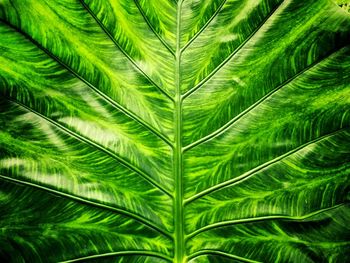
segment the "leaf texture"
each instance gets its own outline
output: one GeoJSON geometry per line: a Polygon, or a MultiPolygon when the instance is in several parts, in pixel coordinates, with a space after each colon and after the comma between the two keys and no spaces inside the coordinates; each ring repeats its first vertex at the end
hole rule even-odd
{"type": "Polygon", "coordinates": [[[61,0],[2,0],[0,7],[0,260],[6,262],[259,262],[350,262],[349,196],[350,154],[350,16],[347,1],[251,0],[132,0],[61,0]]]}

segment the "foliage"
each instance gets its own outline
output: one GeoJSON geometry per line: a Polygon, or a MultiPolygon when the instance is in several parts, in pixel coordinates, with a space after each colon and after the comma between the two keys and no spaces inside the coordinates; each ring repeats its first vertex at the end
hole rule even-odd
{"type": "Polygon", "coordinates": [[[347,5],[327,0],[202,0],[113,0],[0,0],[0,226],[0,258],[6,262],[188,262],[350,262],[349,217],[350,128],[350,14],[336,4],[347,5]]]}

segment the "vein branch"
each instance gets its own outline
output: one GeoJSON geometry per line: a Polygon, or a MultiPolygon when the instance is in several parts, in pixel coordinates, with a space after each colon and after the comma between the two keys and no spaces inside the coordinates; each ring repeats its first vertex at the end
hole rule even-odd
{"type": "Polygon", "coordinates": [[[247,45],[250,41],[260,30],[264,25],[275,13],[282,4],[284,2],[281,2],[278,6],[273,9],[270,13],[260,24],[248,37],[244,42],[242,42],[240,46],[239,46],[224,60],[209,74],[203,79],[195,86],[191,89],[186,92],[183,96],[184,100],[186,98],[196,91],[200,88],[208,81],[221,69],[242,49],[247,45]]]}
{"type": "Polygon", "coordinates": [[[171,101],[173,102],[173,98],[172,97],[167,91],[162,88],[150,78],[147,73],[142,70],[134,60],[120,45],[108,30],[105,26],[92,11],[83,0],[79,0],[88,13],[89,13],[100,27],[116,46],[124,55],[135,67],[149,82],[153,85],[164,95],[171,101]]]}
{"type": "Polygon", "coordinates": [[[184,52],[197,38],[209,25],[222,9],[222,8],[227,1],[228,0],[223,0],[220,5],[214,13],[210,18],[202,27],[186,44],[183,48],[182,46],[181,52],[184,52]]]}
{"type": "Polygon", "coordinates": [[[108,205],[92,201],[88,199],[84,198],[68,193],[60,191],[31,182],[20,180],[6,176],[0,175],[1,179],[14,183],[31,187],[41,190],[63,197],[85,204],[115,212],[123,215],[133,219],[143,224],[160,233],[169,238],[172,238],[172,235],[168,231],[164,230],[158,226],[144,218],[136,214],[126,210],[108,205]]]}
{"type": "Polygon", "coordinates": [[[247,179],[248,178],[257,174],[264,169],[269,167],[275,164],[293,154],[303,149],[312,144],[314,144],[342,132],[348,128],[343,128],[338,130],[331,133],[326,134],[320,137],[305,143],[295,148],[290,151],[271,160],[262,164],[247,172],[239,176],[223,182],[206,189],[200,192],[185,200],[185,205],[186,205],[204,196],[230,186],[235,185],[247,179]]]}
{"type": "Polygon", "coordinates": [[[226,257],[234,260],[237,261],[248,263],[261,263],[261,262],[245,258],[235,255],[225,252],[217,250],[206,249],[202,249],[188,256],[188,257],[191,261],[196,258],[205,255],[214,255],[226,257]]]}
{"type": "Polygon", "coordinates": [[[266,216],[249,218],[245,218],[233,220],[224,221],[208,225],[199,229],[194,231],[188,235],[187,235],[186,239],[190,239],[194,237],[203,232],[222,227],[224,227],[237,224],[242,224],[256,222],[272,220],[276,220],[299,221],[303,221],[319,214],[331,211],[347,205],[347,204],[343,203],[333,206],[329,207],[315,211],[305,215],[299,216],[274,215],[270,215],[266,216]]]}
{"type": "Polygon", "coordinates": [[[135,251],[129,250],[131,251],[123,251],[113,252],[101,254],[93,255],[74,259],[58,262],[61,263],[69,263],[82,262],[86,262],[87,260],[100,259],[108,257],[123,256],[136,256],[134,255],[143,256],[149,256],[163,259],[167,261],[172,262],[171,258],[167,256],[157,252],[149,251],[133,250],[135,251]]]}
{"type": "Polygon", "coordinates": [[[12,99],[7,99],[17,104],[36,115],[41,118],[50,123],[62,131],[71,136],[79,141],[87,144],[105,153],[115,159],[128,169],[134,172],[143,178],[150,183],[155,187],[172,198],[172,194],[166,189],[157,182],[154,179],[144,172],[113,152],[105,148],[99,144],[69,129],[57,122],[38,112],[24,104],[16,100],[12,99]]]}
{"type": "Polygon", "coordinates": [[[152,24],[150,22],[145,13],[140,5],[139,0],[134,0],[134,2],[138,9],[140,13],[149,27],[156,36],[160,41],[175,58],[175,52],[169,45],[160,35],[154,28],[152,24]]]}
{"type": "Polygon", "coordinates": [[[236,116],[224,125],[215,131],[200,139],[182,148],[184,152],[185,152],[216,137],[222,134],[228,130],[235,123],[240,119],[256,108],[280,90],[286,86],[305,73],[311,70],[327,59],[332,55],[336,54],[338,52],[334,52],[334,53],[326,55],[325,57],[320,60],[314,62],[296,74],[292,76],[286,80],[281,84],[254,103],[249,107],[236,116]]]}
{"type": "Polygon", "coordinates": [[[0,19],[0,21],[21,34],[22,35],[41,50],[52,59],[55,61],[81,81],[85,84],[99,96],[103,100],[109,105],[114,108],[120,111],[124,114],[138,123],[150,131],[157,136],[169,146],[172,147],[171,141],[165,136],[153,127],[144,121],[139,117],[115,101],[110,98],[96,87],[77,73],[71,68],[39,43],[24,32],[18,28],[15,27],[4,20],[0,19]]]}

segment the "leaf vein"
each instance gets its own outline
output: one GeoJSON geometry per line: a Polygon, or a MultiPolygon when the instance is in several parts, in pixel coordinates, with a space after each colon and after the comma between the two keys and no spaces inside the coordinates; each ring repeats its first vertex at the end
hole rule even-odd
{"type": "Polygon", "coordinates": [[[139,0],[133,0],[139,11],[142,16],[149,27],[162,44],[166,47],[171,54],[175,57],[175,52],[169,45],[160,35],[154,28],[152,24],[150,22],[143,10],[138,1],[139,0]]]}
{"type": "Polygon", "coordinates": [[[227,1],[228,0],[223,0],[220,5],[214,13],[210,18],[202,27],[186,44],[183,48],[182,46],[181,52],[184,52],[197,38],[209,25],[212,21],[218,14],[222,9],[222,8],[225,4],[227,1]]]}
{"type": "Polygon", "coordinates": [[[243,43],[239,46],[225,59],[209,74],[203,79],[195,86],[191,89],[186,92],[183,96],[183,100],[196,91],[201,87],[208,81],[221,69],[238,53],[241,49],[245,47],[247,43],[249,43],[252,38],[256,35],[265,24],[275,13],[281,6],[284,1],[283,1],[273,9],[270,13],[260,24],[248,37],[243,43]]]}
{"type": "Polygon", "coordinates": [[[185,200],[185,205],[186,205],[204,196],[209,194],[220,190],[226,187],[231,186],[234,184],[237,184],[255,175],[260,171],[273,165],[293,154],[305,148],[310,145],[318,142],[342,132],[348,128],[349,127],[343,128],[336,131],[329,133],[310,141],[303,144],[291,150],[286,153],[275,158],[258,166],[247,172],[239,176],[223,182],[206,189],[200,192],[185,200]]]}
{"type": "Polygon", "coordinates": [[[57,57],[35,40],[29,36],[29,35],[18,28],[15,27],[6,21],[0,18],[0,22],[1,22],[16,31],[22,35],[36,46],[52,59],[55,61],[72,74],[78,79],[84,83],[90,88],[99,96],[109,105],[125,114],[127,116],[135,121],[145,128],[147,129],[164,141],[168,146],[173,147],[172,142],[165,136],[153,127],[145,122],[140,118],[136,115],[115,101],[110,98],[96,87],[77,73],[57,57]]]}
{"type": "Polygon", "coordinates": [[[200,250],[188,256],[188,259],[191,261],[196,258],[200,256],[207,255],[217,255],[222,256],[233,259],[236,261],[237,260],[241,262],[250,263],[260,263],[262,262],[252,260],[235,255],[227,253],[222,251],[216,250],[206,249],[202,249],[204,250],[200,250]]]}
{"type": "Polygon", "coordinates": [[[88,13],[89,13],[100,27],[116,46],[123,54],[138,70],[149,82],[153,85],[164,95],[171,101],[174,102],[173,98],[172,97],[167,91],[162,88],[149,77],[137,64],[130,56],[119,44],[111,34],[105,26],[97,17],[92,11],[84,2],[83,0],[79,0],[88,13]]]}
{"type": "Polygon", "coordinates": [[[59,262],[60,263],[68,263],[81,262],[85,262],[86,260],[97,259],[108,257],[121,256],[133,256],[137,255],[144,256],[151,256],[167,260],[167,261],[172,262],[171,258],[160,253],[151,251],[144,251],[136,250],[134,251],[123,251],[113,252],[95,255],[88,256],[59,262]]]}
{"type": "Polygon", "coordinates": [[[47,192],[79,202],[85,204],[91,205],[95,207],[102,208],[111,211],[119,213],[131,218],[147,226],[169,238],[172,238],[172,235],[167,231],[162,229],[151,222],[150,222],[143,217],[132,212],[119,208],[100,203],[80,197],[75,195],[60,191],[31,182],[20,180],[6,176],[0,174],[0,178],[4,180],[19,184],[36,188],[47,192]]]}
{"type": "Polygon", "coordinates": [[[295,216],[275,215],[271,215],[259,217],[247,218],[243,218],[241,219],[224,221],[208,225],[192,232],[185,238],[190,239],[199,234],[206,231],[217,228],[238,224],[242,224],[255,222],[273,220],[277,220],[298,221],[302,221],[310,218],[316,215],[333,210],[334,210],[340,207],[348,205],[346,203],[343,203],[315,211],[312,212],[308,214],[300,216],[295,216]]]}
{"type": "Polygon", "coordinates": [[[170,197],[173,195],[147,174],[124,159],[111,151],[103,147],[99,144],[93,141],[88,138],[77,133],[65,127],[59,123],[38,112],[24,104],[16,100],[7,98],[8,100],[13,102],[28,110],[29,111],[47,121],[67,134],[82,142],[87,144],[107,154],[121,163],[125,167],[142,177],[151,184],[161,191],[166,194],[170,197]]]}
{"type": "Polygon", "coordinates": [[[185,152],[193,148],[214,138],[222,134],[228,130],[231,126],[244,116],[246,115],[257,107],[284,87],[289,84],[302,75],[307,72],[311,70],[318,65],[323,62],[331,56],[335,55],[338,52],[342,50],[340,49],[336,51],[327,55],[320,60],[314,62],[296,74],[287,79],[283,83],[272,90],[245,110],[243,111],[228,122],[218,129],[210,134],[184,147],[183,150],[185,152]]]}

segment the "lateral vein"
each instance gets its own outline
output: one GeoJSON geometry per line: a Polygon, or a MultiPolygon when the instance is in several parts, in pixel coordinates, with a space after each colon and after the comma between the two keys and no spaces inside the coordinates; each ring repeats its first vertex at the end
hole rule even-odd
{"type": "Polygon", "coordinates": [[[75,195],[60,191],[47,187],[34,183],[17,179],[2,175],[0,175],[1,179],[15,183],[32,187],[60,196],[82,203],[105,209],[111,211],[119,213],[129,217],[153,229],[167,237],[172,239],[172,235],[167,231],[162,229],[151,222],[140,216],[136,214],[126,210],[108,205],[89,200],[75,195]]]}
{"type": "Polygon", "coordinates": [[[302,221],[310,218],[316,215],[336,209],[340,207],[348,205],[346,203],[342,203],[336,205],[315,211],[305,215],[299,216],[274,215],[258,217],[248,218],[243,218],[241,219],[224,221],[208,225],[194,231],[188,235],[187,235],[186,239],[190,239],[199,234],[206,231],[213,229],[227,226],[231,225],[249,223],[262,221],[275,220],[299,221],[302,221]]]}
{"type": "Polygon", "coordinates": [[[214,13],[210,18],[202,27],[186,44],[183,48],[182,46],[181,52],[184,52],[193,42],[209,25],[212,21],[218,14],[222,9],[222,8],[227,1],[228,0],[223,0],[220,4],[220,5],[214,13]]]}
{"type": "Polygon", "coordinates": [[[95,255],[88,256],[69,260],[58,262],[61,263],[69,263],[80,262],[84,262],[87,260],[105,258],[103,257],[123,256],[133,256],[137,255],[144,256],[151,256],[167,260],[167,261],[171,262],[172,260],[171,258],[167,256],[157,252],[149,251],[143,251],[137,250],[133,251],[129,250],[131,251],[123,251],[113,252],[95,255]]]}
{"type": "Polygon", "coordinates": [[[183,150],[185,152],[193,148],[214,138],[222,134],[227,131],[230,127],[240,119],[246,115],[260,105],[265,101],[276,93],[287,85],[291,83],[299,77],[305,73],[311,70],[330,57],[336,54],[342,50],[340,49],[336,51],[327,55],[320,60],[314,62],[296,74],[292,76],[286,80],[280,85],[268,93],[245,110],[243,111],[228,122],[218,129],[210,134],[184,147],[183,150]]]}
{"type": "Polygon", "coordinates": [[[318,142],[335,135],[348,129],[348,127],[345,127],[331,133],[326,134],[320,137],[305,143],[291,150],[286,153],[275,158],[258,166],[247,172],[239,176],[223,182],[206,189],[200,192],[185,200],[185,205],[186,205],[204,196],[222,189],[226,187],[231,186],[237,184],[246,179],[257,174],[260,171],[280,161],[310,145],[318,142]]]}
{"type": "Polygon", "coordinates": [[[16,100],[8,98],[8,100],[19,105],[24,108],[58,128],[67,134],[82,142],[87,144],[107,154],[121,163],[125,167],[142,177],[147,181],[157,188],[170,197],[172,197],[172,195],[168,190],[164,188],[157,182],[147,174],[124,159],[111,151],[103,147],[99,144],[85,137],[74,132],[57,122],[38,112],[24,104],[16,100]]]}
{"type": "Polygon", "coordinates": [[[167,91],[162,88],[150,78],[146,72],[144,72],[130,56],[119,44],[111,34],[105,26],[97,17],[92,11],[84,2],[83,0],[79,0],[88,13],[92,16],[97,23],[105,33],[130,62],[134,65],[143,76],[153,85],[164,95],[171,101],[173,102],[173,98],[172,97],[167,91]]]}
{"type": "Polygon", "coordinates": [[[175,53],[174,51],[169,45],[159,34],[154,28],[147,17],[139,3],[138,0],[133,0],[139,11],[142,16],[149,27],[159,40],[167,49],[175,58],[175,53]]]}
{"type": "Polygon", "coordinates": [[[188,257],[191,261],[192,260],[200,256],[207,255],[217,255],[222,256],[243,262],[248,263],[262,263],[262,262],[249,259],[245,258],[235,255],[221,251],[208,249],[202,249],[204,250],[200,250],[192,254],[188,257]]]}
{"type": "Polygon", "coordinates": [[[10,24],[6,21],[0,18],[0,21],[9,27],[18,32],[31,42],[41,50],[52,59],[55,61],[76,77],[78,79],[84,83],[90,88],[99,96],[109,105],[125,114],[127,116],[135,121],[150,131],[157,136],[162,140],[168,145],[172,148],[172,144],[170,140],[153,127],[145,122],[140,118],[136,115],[118,103],[110,98],[96,87],[88,81],[78,74],[71,68],[39,43],[24,32],[18,28],[17,28],[10,24]]]}
{"type": "Polygon", "coordinates": [[[183,96],[184,99],[196,91],[201,87],[208,81],[222,68],[239,52],[242,48],[246,46],[246,45],[260,30],[265,24],[281,6],[283,2],[283,0],[278,6],[273,9],[270,13],[260,24],[248,37],[243,43],[239,46],[223,61],[209,74],[203,79],[195,86],[191,89],[186,92],[183,96]]]}

